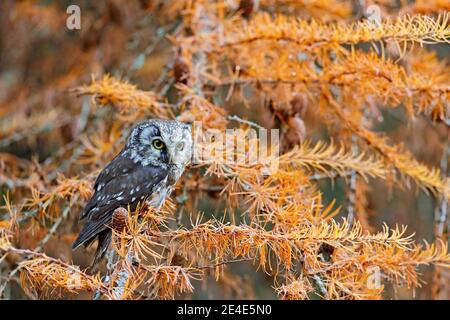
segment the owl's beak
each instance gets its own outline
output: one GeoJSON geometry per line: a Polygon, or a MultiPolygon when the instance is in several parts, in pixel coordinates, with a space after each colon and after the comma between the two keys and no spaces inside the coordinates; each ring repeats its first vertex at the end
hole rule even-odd
{"type": "Polygon", "coordinates": [[[168,163],[171,164],[175,164],[177,157],[177,152],[176,148],[169,148],[168,151],[168,163]]]}
{"type": "Polygon", "coordinates": [[[174,164],[174,155],[173,157],[171,153],[169,153],[169,164],[174,164]]]}

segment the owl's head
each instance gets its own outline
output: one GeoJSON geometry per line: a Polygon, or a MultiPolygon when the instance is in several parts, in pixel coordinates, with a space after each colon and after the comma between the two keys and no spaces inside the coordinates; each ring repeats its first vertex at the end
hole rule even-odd
{"type": "Polygon", "coordinates": [[[154,119],[142,122],[133,128],[132,132],[128,140],[126,147],[133,161],[139,162],[143,165],[175,165],[179,167],[185,166],[191,158],[193,145],[191,125],[173,120],[167,120],[154,119]]]}

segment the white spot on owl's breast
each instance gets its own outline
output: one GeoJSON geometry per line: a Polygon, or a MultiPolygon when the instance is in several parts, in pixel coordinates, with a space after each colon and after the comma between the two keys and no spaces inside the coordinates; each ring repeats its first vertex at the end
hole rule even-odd
{"type": "Polygon", "coordinates": [[[155,186],[154,190],[151,196],[148,201],[148,204],[159,210],[167,197],[169,196],[172,190],[172,186],[168,186],[167,183],[167,177],[166,177],[156,186],[155,186]]]}

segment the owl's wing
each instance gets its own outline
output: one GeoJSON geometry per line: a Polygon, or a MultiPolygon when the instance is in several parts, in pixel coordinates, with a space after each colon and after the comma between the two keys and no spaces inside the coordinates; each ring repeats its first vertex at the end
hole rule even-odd
{"type": "Polygon", "coordinates": [[[85,242],[89,242],[102,231],[106,229],[107,225],[111,223],[113,210],[121,206],[125,206],[152,194],[155,189],[163,180],[167,178],[168,171],[161,167],[151,166],[144,166],[135,163],[127,157],[119,155],[108,164],[99,176],[95,184],[95,193],[89,201],[82,216],[82,220],[86,217],[87,221],[73,245],[74,249],[85,242]]]}
{"type": "Polygon", "coordinates": [[[94,194],[88,202],[80,218],[80,219],[84,219],[100,202],[98,201],[99,197],[102,197],[105,192],[104,187],[110,183],[113,180],[121,176],[122,175],[126,175],[131,172],[136,168],[136,164],[131,160],[127,157],[120,153],[115,157],[113,158],[101,172],[98,176],[94,184],[94,194]]]}

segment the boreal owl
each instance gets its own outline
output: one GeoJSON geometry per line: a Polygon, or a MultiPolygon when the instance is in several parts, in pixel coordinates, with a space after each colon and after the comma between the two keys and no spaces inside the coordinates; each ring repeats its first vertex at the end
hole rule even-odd
{"type": "Polygon", "coordinates": [[[165,198],[169,196],[174,185],[181,175],[186,165],[190,161],[193,147],[191,125],[176,121],[153,119],[140,123],[134,127],[124,147],[120,152],[99,174],[94,185],[94,194],[87,204],[80,218],[87,220],[72,247],[76,249],[83,244],[87,247],[98,237],[98,244],[94,261],[94,265],[104,256],[111,242],[111,230],[110,225],[112,221],[113,213],[119,207],[129,208],[134,211],[138,204],[146,202],[158,210],[163,203],[165,198]]]}

